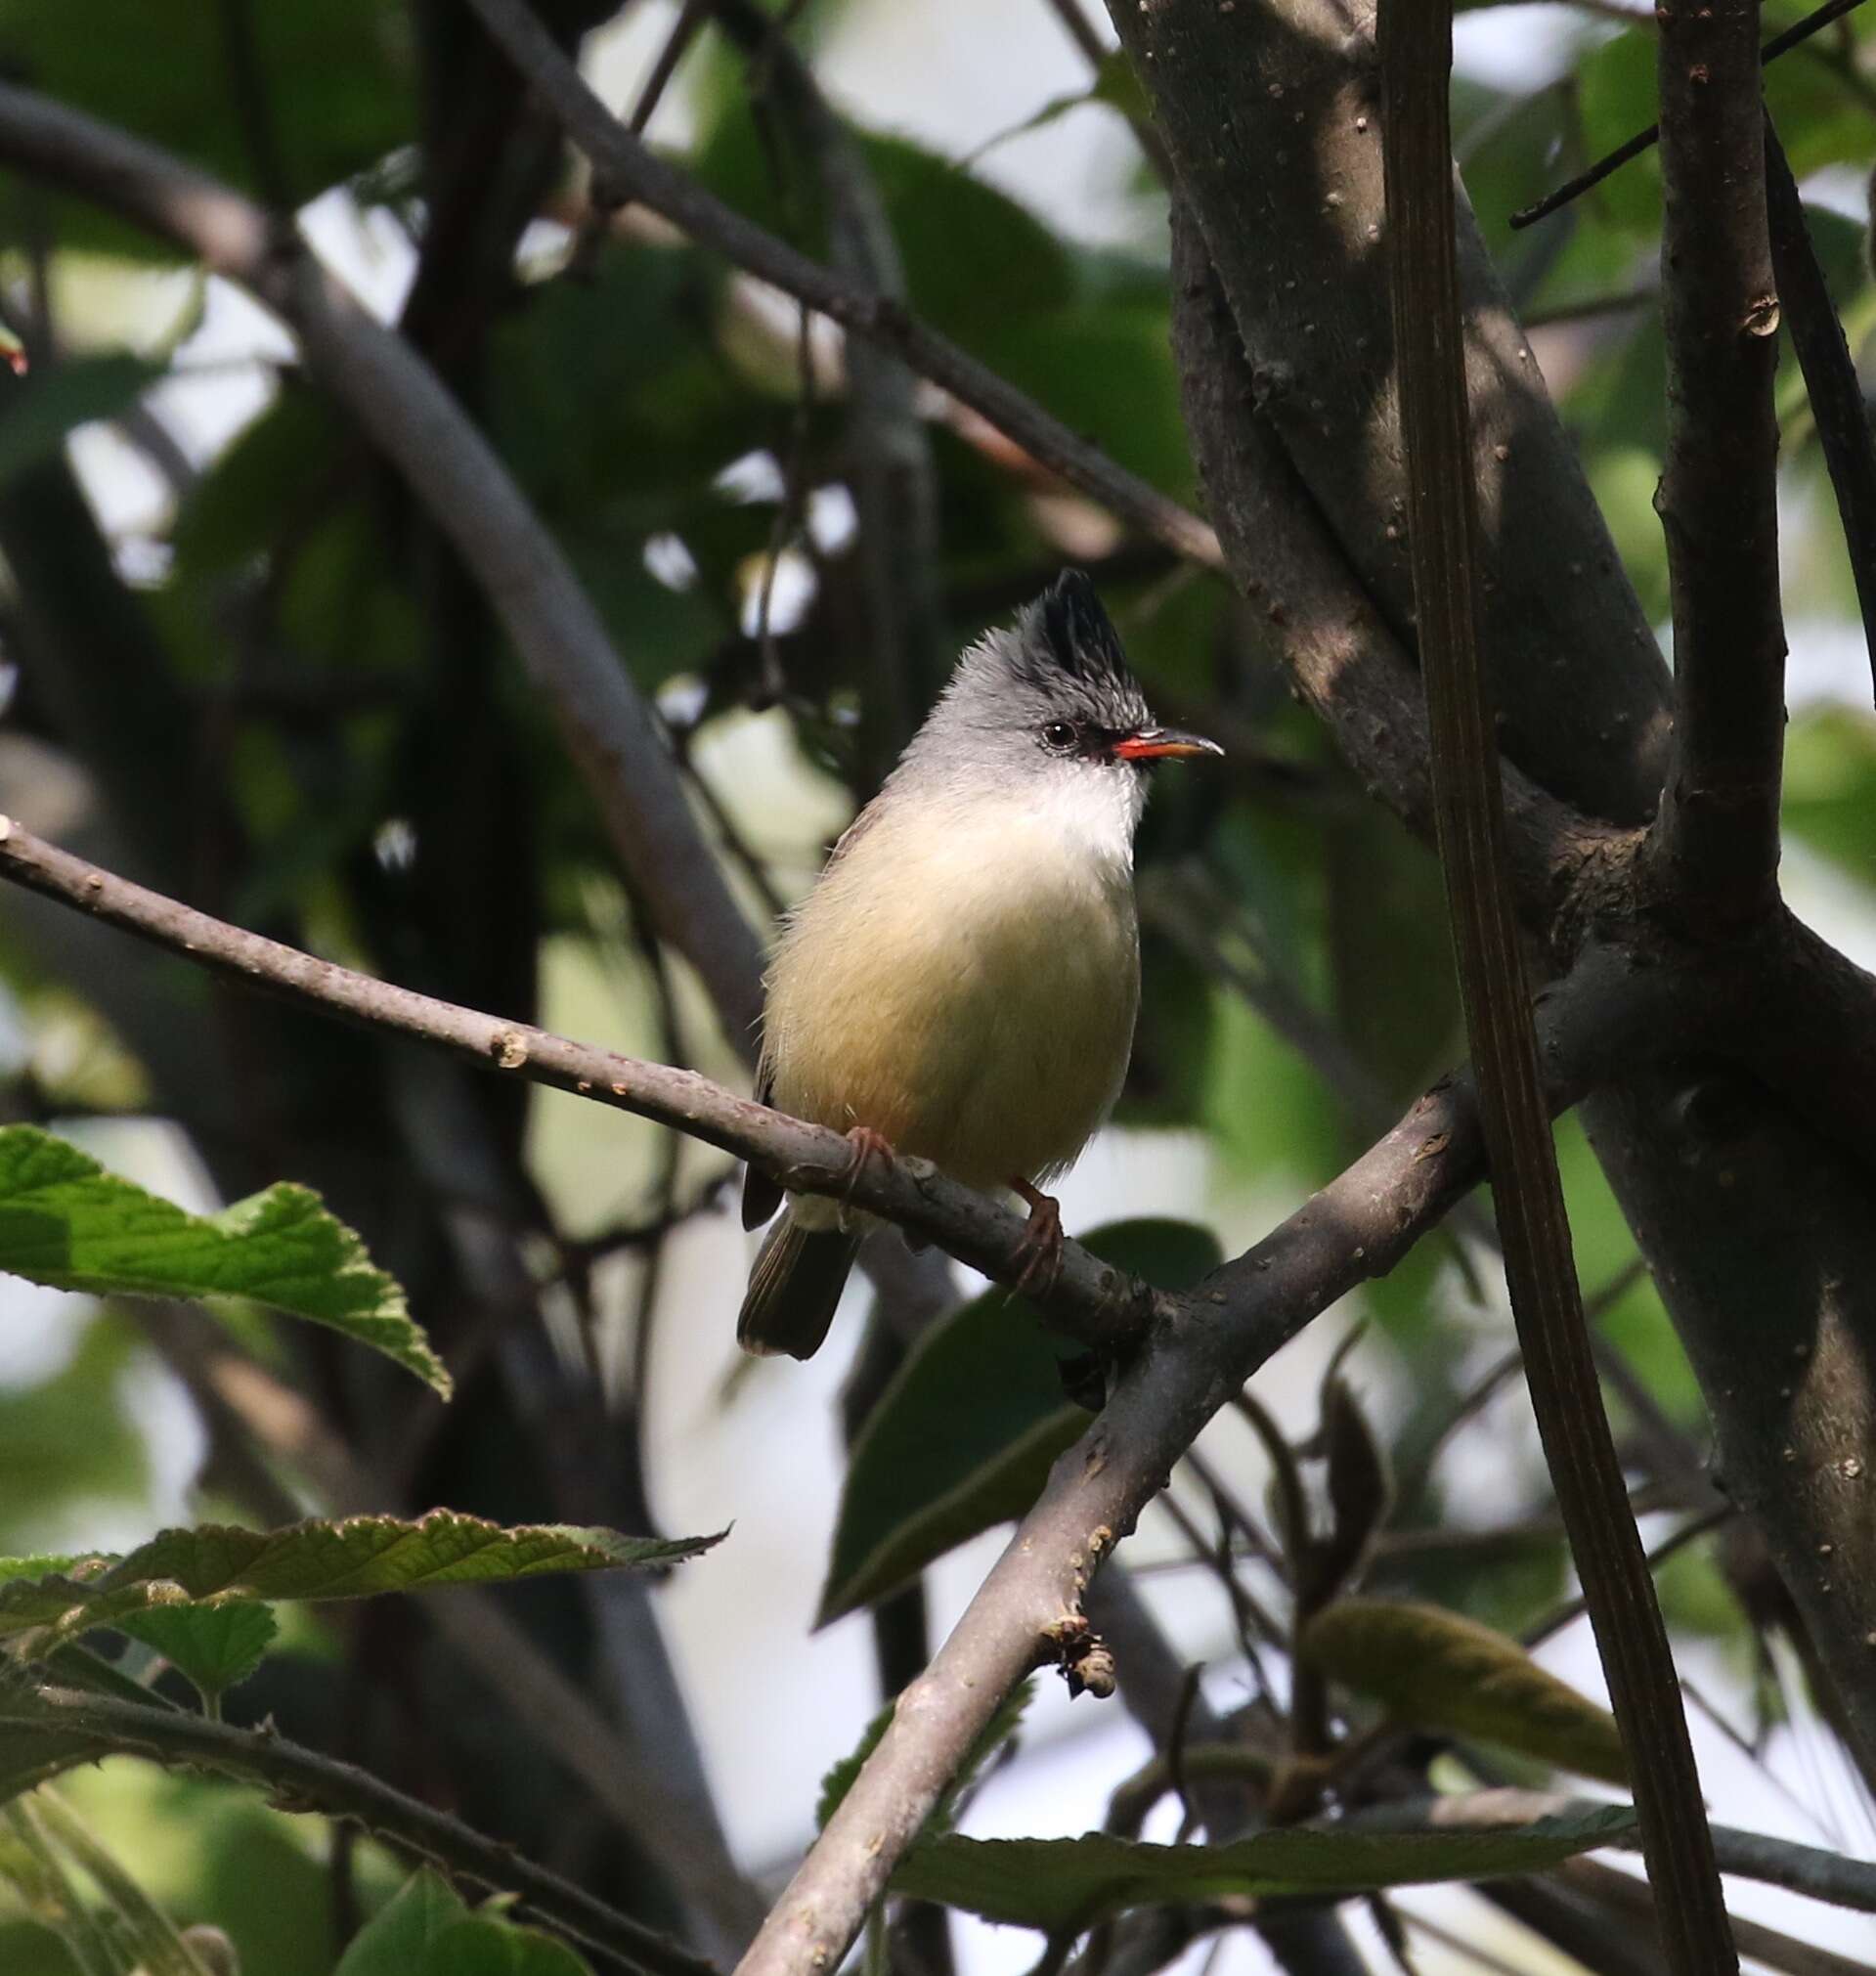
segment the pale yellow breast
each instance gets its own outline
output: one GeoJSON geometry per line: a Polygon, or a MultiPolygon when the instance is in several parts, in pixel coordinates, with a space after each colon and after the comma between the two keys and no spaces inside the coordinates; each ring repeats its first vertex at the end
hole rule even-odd
{"type": "Polygon", "coordinates": [[[976,1186],[1046,1177],[1074,1159],[1116,1097],[1131,1049],[1140,980],[1131,874],[1123,860],[1098,856],[1049,818],[1014,806],[914,833],[889,815],[867,829],[828,872],[784,934],[770,973],[764,1047],[778,1107],[838,1128],[868,1123],[903,1152],[923,1155],[976,1186]]]}

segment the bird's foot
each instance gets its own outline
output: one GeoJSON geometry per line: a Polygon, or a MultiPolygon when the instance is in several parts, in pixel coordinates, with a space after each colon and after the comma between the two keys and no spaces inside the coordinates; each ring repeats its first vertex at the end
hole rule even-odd
{"type": "Polygon", "coordinates": [[[852,1192],[870,1160],[877,1158],[890,1166],[895,1158],[894,1148],[885,1136],[870,1126],[858,1123],[848,1130],[846,1137],[854,1150],[842,1198],[842,1221],[852,1208],[852,1192]]]}
{"type": "Polygon", "coordinates": [[[1013,1190],[1027,1204],[1030,1211],[1018,1251],[1025,1258],[1015,1286],[1022,1294],[1039,1295],[1052,1291],[1060,1271],[1065,1239],[1058,1202],[1019,1176],[1010,1181],[1013,1190]]]}

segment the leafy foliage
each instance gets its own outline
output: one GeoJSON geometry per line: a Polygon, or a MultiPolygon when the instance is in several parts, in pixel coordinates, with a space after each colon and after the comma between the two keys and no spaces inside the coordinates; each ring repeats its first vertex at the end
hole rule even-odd
{"type": "Polygon", "coordinates": [[[162,1654],[210,1703],[256,1671],[278,1632],[278,1623],[267,1604],[239,1601],[216,1604],[152,1604],[139,1611],[120,1613],[112,1622],[116,1629],[162,1654]]]}
{"type": "Polygon", "coordinates": [[[1427,1831],[1376,1833],[1303,1827],[1270,1830],[1223,1845],[1153,1845],[1093,1832],[1077,1839],[977,1840],[954,1836],[924,1844],[908,1856],[894,1877],[894,1889],[905,1896],[944,1902],[991,1920],[1067,1934],[1125,1909],[1236,1896],[1265,1898],[1351,1893],[1437,1881],[1469,1881],[1541,1869],[1635,1830],[1634,1813],[1624,1806],[1538,1821],[1524,1827],[1453,1825],[1427,1831]]]}
{"type": "MultiPolygon", "coordinates": [[[[1037,1496],[1053,1462],[1084,1429],[1087,1414],[1064,1398],[1063,1360],[1038,1328],[1030,1307],[1002,1290],[994,1290],[958,1309],[925,1334],[869,1417],[851,1459],[819,1615],[822,1624],[886,1596],[959,1543],[1025,1512],[1037,1496]]],[[[1115,1268],[1175,1289],[1197,1281],[1221,1258],[1214,1237],[1192,1224],[1143,1219],[1113,1224],[1088,1235],[1086,1246],[1115,1268]]]]}
{"type": "Polygon", "coordinates": [[[441,1509],[416,1519],[376,1516],[309,1520],[268,1533],[216,1525],[165,1531],[123,1558],[99,1556],[71,1560],[58,1571],[0,1584],[0,1638],[28,1633],[57,1640],[157,1608],[191,1604],[221,1605],[260,1600],[337,1600],[462,1585],[511,1582],[557,1573],[664,1565],[696,1556],[719,1538],[661,1540],[624,1537],[609,1530],[547,1525],[505,1528],[441,1509]]]}
{"type": "MultiPolygon", "coordinates": [[[[976,1739],[967,1758],[921,1829],[926,1836],[939,1835],[951,1829],[959,1807],[985,1769],[1013,1742],[1035,1691],[1032,1680],[1018,1684],[976,1739]]],[[[824,1830],[891,1724],[896,1709],[896,1701],[888,1704],[873,1719],[855,1749],[831,1767],[823,1779],[815,1813],[816,1828],[824,1830]]]]}
{"type": "Polygon", "coordinates": [[[77,1148],[33,1126],[0,1127],[0,1269],[56,1288],[104,1295],[242,1296],[330,1328],[396,1360],[447,1397],[451,1379],[410,1316],[402,1289],[370,1261],[357,1236],[327,1212],[310,1189],[282,1182],[211,1217],[196,1216],[109,1172],[77,1148]]]}
{"type": "Polygon", "coordinates": [[[1460,1614],[1425,1603],[1349,1597],[1330,1605],[1310,1620],[1300,1644],[1304,1658],[1321,1672],[1384,1703],[1392,1717],[1403,1724],[1485,1738],[1550,1764],[1618,1784],[1628,1783],[1628,1768],[1614,1717],[1535,1663],[1518,1644],[1460,1614]]]}
{"type": "Polygon", "coordinates": [[[437,1873],[427,1868],[413,1876],[379,1914],[353,1940],[333,1976],[591,1976],[588,1962],[556,1938],[507,1920],[496,1903],[472,1913],[437,1873]]]}

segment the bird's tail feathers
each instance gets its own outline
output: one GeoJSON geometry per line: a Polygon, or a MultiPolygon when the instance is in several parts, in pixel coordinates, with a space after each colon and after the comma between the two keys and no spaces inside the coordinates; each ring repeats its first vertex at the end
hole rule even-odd
{"type": "Polygon", "coordinates": [[[758,1355],[787,1354],[803,1361],[810,1358],[824,1340],[859,1246],[859,1236],[838,1227],[824,1231],[802,1228],[791,1210],[785,1213],[764,1241],[758,1255],[738,1320],[737,1339],[744,1349],[758,1355]]]}

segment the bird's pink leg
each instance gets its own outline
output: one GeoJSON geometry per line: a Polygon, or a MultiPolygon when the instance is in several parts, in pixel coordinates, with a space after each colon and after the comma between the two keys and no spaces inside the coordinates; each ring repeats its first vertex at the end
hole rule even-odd
{"type": "Polygon", "coordinates": [[[845,1135],[854,1150],[842,1202],[843,1219],[851,1207],[853,1189],[871,1159],[878,1158],[890,1166],[895,1157],[894,1149],[885,1136],[868,1125],[855,1124],[845,1135]]]}
{"type": "Polygon", "coordinates": [[[1058,1202],[1019,1176],[1009,1181],[1012,1188],[1027,1205],[1030,1211],[1020,1245],[1025,1257],[1015,1287],[1024,1294],[1046,1295],[1053,1287],[1060,1270],[1065,1239],[1058,1202]]]}

